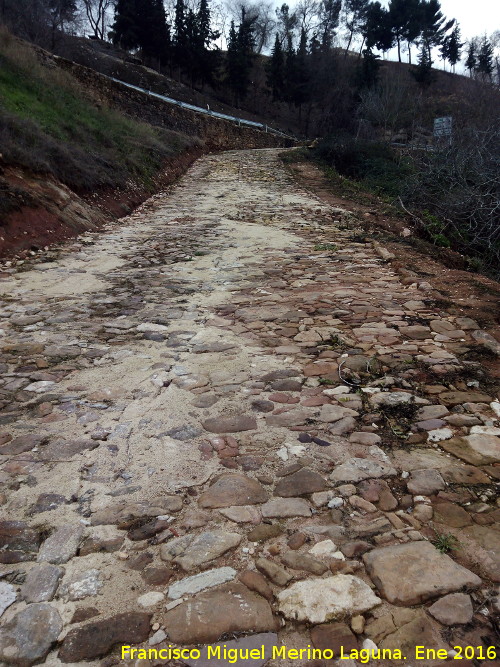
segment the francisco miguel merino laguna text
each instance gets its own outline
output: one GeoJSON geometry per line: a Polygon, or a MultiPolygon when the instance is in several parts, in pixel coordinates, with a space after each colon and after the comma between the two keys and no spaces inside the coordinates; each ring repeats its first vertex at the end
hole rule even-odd
{"type": "Polygon", "coordinates": [[[367,649],[344,651],[344,647],[340,646],[340,652],[337,656],[332,649],[316,649],[309,646],[302,649],[290,649],[285,646],[272,646],[270,654],[266,655],[266,648],[264,644],[257,648],[228,648],[224,645],[208,645],[201,648],[182,648],[171,646],[159,649],[150,648],[146,649],[137,649],[127,645],[121,647],[121,660],[132,659],[159,659],[163,660],[182,659],[199,660],[202,656],[202,651],[207,659],[223,659],[232,664],[242,660],[248,660],[250,665],[253,660],[272,659],[280,658],[292,660],[317,659],[329,660],[334,659],[353,659],[365,664],[372,660],[393,659],[400,660],[405,658],[400,649],[367,649]]]}

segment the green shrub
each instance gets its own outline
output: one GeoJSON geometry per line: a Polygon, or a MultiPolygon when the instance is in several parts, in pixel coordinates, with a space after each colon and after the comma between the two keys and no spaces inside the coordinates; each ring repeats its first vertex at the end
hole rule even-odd
{"type": "Polygon", "coordinates": [[[411,171],[411,166],[410,162],[399,158],[398,154],[386,143],[357,140],[349,134],[340,134],[324,138],[319,143],[316,150],[316,155],[343,176],[362,183],[366,188],[378,194],[397,197],[401,191],[403,183],[411,171]]]}

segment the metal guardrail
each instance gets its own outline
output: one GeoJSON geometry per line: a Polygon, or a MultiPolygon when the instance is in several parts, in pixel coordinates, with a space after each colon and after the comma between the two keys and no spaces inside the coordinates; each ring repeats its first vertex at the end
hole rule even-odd
{"type": "Polygon", "coordinates": [[[171,98],[123,81],[114,77],[101,75],[114,82],[152,97],[156,98],[173,105],[198,113],[202,113],[209,116],[236,123],[240,126],[246,126],[291,140],[296,142],[296,138],[281,131],[264,124],[237,117],[232,116],[200,107],[171,98]]]}

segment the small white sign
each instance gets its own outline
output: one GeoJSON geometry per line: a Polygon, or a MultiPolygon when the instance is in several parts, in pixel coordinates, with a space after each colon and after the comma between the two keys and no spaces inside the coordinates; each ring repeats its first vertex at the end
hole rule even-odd
{"type": "Polygon", "coordinates": [[[434,137],[442,137],[451,136],[452,132],[452,117],[443,117],[434,119],[434,137]]]}

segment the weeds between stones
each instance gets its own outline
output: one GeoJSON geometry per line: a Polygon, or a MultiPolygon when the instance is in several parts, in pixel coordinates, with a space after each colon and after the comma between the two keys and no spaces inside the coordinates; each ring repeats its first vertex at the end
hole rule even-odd
{"type": "Polygon", "coordinates": [[[432,541],[432,543],[440,553],[446,554],[454,550],[458,550],[460,547],[460,542],[456,537],[451,534],[439,533],[435,530],[434,531],[436,535],[436,539],[432,541]]]}
{"type": "Polygon", "coordinates": [[[315,252],[316,251],[336,251],[338,248],[338,246],[334,244],[330,243],[317,243],[314,247],[315,252]]]}

